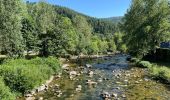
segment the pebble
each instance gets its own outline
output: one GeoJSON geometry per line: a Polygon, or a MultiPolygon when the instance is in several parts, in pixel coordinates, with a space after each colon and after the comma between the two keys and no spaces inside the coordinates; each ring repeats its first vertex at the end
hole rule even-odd
{"type": "Polygon", "coordinates": [[[126,98],[126,95],[124,94],[121,95],[123,96],[121,97],[126,98]]]}
{"type": "Polygon", "coordinates": [[[92,77],[94,73],[95,72],[91,71],[88,73],[90,77],[92,77]]]}
{"type": "Polygon", "coordinates": [[[35,100],[35,97],[28,97],[26,98],[24,99],[26,100],[35,100]]]}
{"type": "Polygon", "coordinates": [[[101,77],[100,79],[99,77],[98,82],[102,82],[103,81],[101,77]]]}
{"type": "Polygon", "coordinates": [[[118,95],[116,93],[112,93],[112,97],[116,97],[116,99],[118,95]]]}
{"type": "Polygon", "coordinates": [[[103,91],[101,94],[102,98],[106,99],[111,97],[111,95],[107,92],[103,91]]]}
{"type": "Polygon", "coordinates": [[[139,81],[135,81],[136,84],[139,84],[139,81]]]}
{"type": "Polygon", "coordinates": [[[38,100],[43,100],[43,97],[39,97],[38,100]]]}
{"type": "Polygon", "coordinates": [[[82,90],[82,86],[80,85],[78,85],[76,89],[76,91],[80,92],[82,90]]]}
{"type": "Polygon", "coordinates": [[[85,82],[89,85],[96,85],[98,83],[90,80],[87,80],[87,82],[85,82]]]}
{"type": "Polygon", "coordinates": [[[89,64],[86,64],[87,69],[88,68],[91,68],[93,66],[89,64]]]}

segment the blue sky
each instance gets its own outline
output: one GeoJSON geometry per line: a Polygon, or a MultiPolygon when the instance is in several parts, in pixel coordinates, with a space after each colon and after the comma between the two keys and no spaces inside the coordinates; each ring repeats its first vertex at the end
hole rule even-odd
{"type": "MultiPolygon", "coordinates": [[[[100,18],[104,18],[116,16],[123,16],[126,12],[130,5],[131,0],[45,0],[48,2],[52,4],[60,5],[66,7],[70,8],[81,13],[94,17],[100,18]]],[[[26,1],[36,2],[40,0],[38,0],[28,0],[26,1]]]]}

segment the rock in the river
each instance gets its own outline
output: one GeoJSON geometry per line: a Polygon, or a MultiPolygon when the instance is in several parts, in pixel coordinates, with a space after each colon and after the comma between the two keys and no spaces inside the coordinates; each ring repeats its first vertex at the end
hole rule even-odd
{"type": "Polygon", "coordinates": [[[59,89],[59,85],[57,84],[53,85],[55,86],[55,89],[59,89]]]}
{"type": "Polygon", "coordinates": [[[80,92],[82,90],[82,86],[80,85],[78,85],[76,89],[77,92],[80,92]]]}
{"type": "Polygon", "coordinates": [[[117,82],[119,81],[115,82],[117,84],[121,84],[121,82],[117,82]]]}
{"type": "Polygon", "coordinates": [[[115,93],[112,93],[112,97],[118,98],[116,97],[119,96],[115,93]]]}
{"type": "Polygon", "coordinates": [[[55,79],[61,78],[61,75],[57,75],[56,74],[55,79]]]}
{"type": "Polygon", "coordinates": [[[139,84],[139,81],[135,81],[136,84],[139,84]]]}
{"type": "Polygon", "coordinates": [[[127,85],[129,82],[128,80],[124,80],[124,81],[127,85]]]}
{"type": "Polygon", "coordinates": [[[62,91],[60,90],[59,90],[55,91],[55,92],[57,96],[57,97],[61,97],[62,93],[62,91]]]}
{"type": "Polygon", "coordinates": [[[89,73],[88,73],[90,77],[92,77],[94,73],[93,71],[89,71],[89,73]]]}
{"type": "Polygon", "coordinates": [[[126,95],[124,94],[121,95],[123,96],[121,97],[126,98],[126,95]]]}
{"type": "Polygon", "coordinates": [[[66,70],[70,69],[68,68],[69,66],[69,64],[64,64],[62,67],[62,69],[66,70]]]}
{"type": "Polygon", "coordinates": [[[125,74],[126,77],[129,77],[131,75],[129,74],[125,74]]]}
{"type": "Polygon", "coordinates": [[[120,90],[120,87],[116,87],[115,89],[120,90]]]}
{"type": "Polygon", "coordinates": [[[71,76],[72,75],[77,75],[77,72],[75,71],[70,71],[69,75],[71,76]]]}
{"type": "Polygon", "coordinates": [[[70,74],[70,79],[73,79],[77,74],[77,72],[75,71],[70,71],[69,76],[70,74]]]}
{"type": "Polygon", "coordinates": [[[35,97],[28,97],[26,98],[24,99],[26,100],[35,100],[35,97]]]}
{"type": "Polygon", "coordinates": [[[108,92],[104,91],[101,93],[101,95],[103,99],[107,99],[111,97],[111,96],[108,92]]]}
{"type": "Polygon", "coordinates": [[[103,80],[109,80],[109,78],[103,78],[103,80]]]}
{"type": "Polygon", "coordinates": [[[87,82],[85,82],[89,85],[96,85],[98,83],[90,80],[87,80],[87,82]]]}
{"type": "Polygon", "coordinates": [[[100,78],[99,77],[98,82],[102,82],[103,80],[104,79],[100,78]]]}
{"type": "Polygon", "coordinates": [[[25,94],[26,99],[28,97],[33,97],[33,95],[31,94],[25,94]]]}
{"type": "Polygon", "coordinates": [[[144,78],[145,81],[149,81],[149,79],[148,78],[144,78]]]}
{"type": "Polygon", "coordinates": [[[46,85],[43,84],[35,90],[38,92],[40,92],[45,90],[46,89],[46,85]]]}
{"type": "Polygon", "coordinates": [[[87,69],[88,68],[92,68],[92,65],[88,64],[86,64],[87,69]]]}
{"type": "Polygon", "coordinates": [[[38,100],[43,100],[43,97],[39,97],[38,100]]]}

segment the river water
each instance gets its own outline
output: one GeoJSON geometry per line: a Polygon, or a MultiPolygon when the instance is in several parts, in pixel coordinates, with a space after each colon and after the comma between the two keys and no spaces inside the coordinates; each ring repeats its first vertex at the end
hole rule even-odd
{"type": "Polygon", "coordinates": [[[149,77],[147,73],[148,73],[147,69],[143,69],[135,67],[133,67],[126,61],[127,55],[113,55],[115,56],[111,56],[94,59],[80,59],[77,61],[72,62],[68,62],[69,66],[68,69],[63,71],[61,77],[59,78],[54,79],[52,83],[50,85],[48,90],[43,92],[38,93],[35,97],[38,98],[42,98],[45,100],[105,100],[158,100],[170,100],[170,86],[163,84],[151,79],[151,77],[149,77]],[[76,76],[73,76],[71,80],[69,75],[71,71],[72,71],[76,72],[76,76]],[[88,68],[84,66],[88,64],[92,65],[92,68],[88,68]],[[106,94],[108,96],[107,98],[103,98],[102,94],[106,94]],[[95,83],[96,82],[98,84],[93,84],[91,85],[86,82],[91,82],[95,83]],[[93,75],[89,76],[89,75],[90,70],[93,75]],[[80,88],[81,89],[76,89],[76,88],[80,88]]]}

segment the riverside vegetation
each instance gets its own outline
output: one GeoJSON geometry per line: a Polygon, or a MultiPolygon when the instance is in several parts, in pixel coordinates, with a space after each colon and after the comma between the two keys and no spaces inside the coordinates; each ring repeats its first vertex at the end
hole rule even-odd
{"type": "Polygon", "coordinates": [[[14,97],[18,95],[23,94],[41,85],[53,75],[60,71],[60,64],[58,60],[56,58],[52,57],[47,57],[49,58],[35,58],[30,60],[22,59],[15,59],[17,60],[12,59],[4,61],[2,65],[0,65],[1,87],[0,88],[1,93],[0,96],[2,100],[14,100],[14,97]]]}
{"type": "Polygon", "coordinates": [[[150,76],[154,78],[155,79],[159,80],[165,83],[170,83],[170,67],[169,69],[170,66],[168,65],[165,66],[164,64],[164,66],[159,64],[160,63],[156,64],[158,63],[151,63],[148,61],[143,61],[136,58],[132,58],[130,61],[134,63],[136,67],[137,66],[143,68],[148,68],[150,76]]]}
{"type": "Polygon", "coordinates": [[[104,19],[94,18],[74,11],[67,8],[55,5],[50,4],[46,2],[42,1],[35,3],[25,2],[22,0],[1,0],[0,3],[0,47],[0,58],[5,57],[5,59],[0,66],[0,100],[13,100],[19,95],[23,95],[28,91],[37,87],[43,83],[52,75],[58,73],[60,69],[60,63],[57,59],[60,57],[69,57],[73,55],[91,55],[106,54],[110,52],[114,53],[118,51],[122,53],[128,53],[137,58],[135,59],[130,59],[136,62],[138,66],[142,67],[146,67],[150,70],[150,74],[154,77],[159,79],[164,80],[169,83],[170,79],[170,71],[169,66],[160,66],[159,64],[155,63],[152,64],[147,61],[141,61],[137,59],[143,59],[147,55],[155,51],[159,47],[161,42],[166,42],[170,41],[170,4],[168,0],[133,0],[130,7],[127,12],[121,19],[113,20],[114,17],[110,19],[104,19]],[[26,59],[24,55],[29,55],[31,54],[36,54],[40,58],[26,59]]]}

